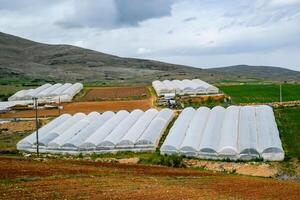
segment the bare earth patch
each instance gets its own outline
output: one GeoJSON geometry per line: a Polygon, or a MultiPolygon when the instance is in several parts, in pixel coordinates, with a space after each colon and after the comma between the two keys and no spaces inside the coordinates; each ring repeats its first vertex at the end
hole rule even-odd
{"type": "Polygon", "coordinates": [[[147,98],[148,94],[147,88],[143,87],[104,87],[100,88],[94,88],[88,89],[86,95],[80,100],[85,101],[95,101],[114,100],[135,99],[143,99],[147,98]]]}
{"type": "Polygon", "coordinates": [[[0,123],[0,131],[3,133],[7,133],[14,134],[14,133],[22,131],[22,132],[31,131],[35,129],[35,122],[33,121],[23,121],[19,122],[16,122],[0,123]]]}
{"type": "Polygon", "coordinates": [[[148,166],[129,164],[103,163],[86,161],[62,160],[38,160],[32,159],[0,158],[0,199],[110,199],[203,199],[298,199],[298,195],[300,190],[300,183],[296,182],[275,180],[270,178],[262,178],[241,176],[191,169],[178,169],[155,166],[148,166]]]}
{"type": "Polygon", "coordinates": [[[257,163],[253,162],[245,163],[225,162],[215,161],[210,161],[192,160],[188,160],[188,159],[184,162],[190,167],[194,167],[203,168],[209,170],[221,172],[235,173],[245,175],[255,176],[266,177],[273,177],[278,174],[278,169],[266,163],[257,163]]]}
{"type": "MultiPolygon", "coordinates": [[[[111,101],[91,102],[78,102],[66,103],[62,104],[63,108],[63,110],[61,110],[61,113],[66,113],[73,114],[78,112],[89,113],[93,111],[103,112],[108,111],[115,111],[124,110],[131,111],[135,109],[139,109],[146,110],[150,108],[151,108],[151,100],[149,99],[144,99],[146,100],[115,101],[111,101]]],[[[10,113],[0,114],[0,118],[10,118],[14,117],[25,118],[31,118],[35,116],[35,111],[33,110],[29,110],[27,111],[21,111],[13,113],[10,113]]],[[[39,110],[37,114],[41,117],[58,116],[58,110],[56,109],[52,109],[48,110],[39,110]]]]}

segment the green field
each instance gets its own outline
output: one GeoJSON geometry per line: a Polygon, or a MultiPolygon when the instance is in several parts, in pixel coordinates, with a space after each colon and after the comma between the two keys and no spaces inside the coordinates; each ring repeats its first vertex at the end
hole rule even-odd
{"type": "Polygon", "coordinates": [[[300,159],[300,106],[296,107],[284,108],[280,108],[274,109],[277,123],[280,132],[280,136],[282,141],[284,150],[285,150],[286,156],[291,157],[296,157],[300,159]]]}
{"type": "Polygon", "coordinates": [[[30,87],[21,86],[7,85],[0,85],[0,101],[6,101],[8,97],[9,97],[18,91],[24,89],[29,89],[30,87]]]}
{"type": "MultiPolygon", "coordinates": [[[[237,85],[219,86],[220,89],[226,94],[230,96],[231,96],[233,104],[234,103],[260,103],[279,102],[280,100],[280,86],[276,84],[270,84],[266,85],[262,84],[245,84],[243,85],[237,85]]],[[[282,87],[282,100],[285,101],[289,101],[300,100],[300,84],[283,84],[282,87]]]]}

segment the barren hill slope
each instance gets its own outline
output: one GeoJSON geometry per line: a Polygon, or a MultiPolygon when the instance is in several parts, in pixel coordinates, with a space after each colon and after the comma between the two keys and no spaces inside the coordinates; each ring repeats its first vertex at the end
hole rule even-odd
{"type": "Polygon", "coordinates": [[[68,45],[51,45],[39,43],[11,35],[0,32],[0,84],[7,83],[21,82],[38,83],[46,81],[72,81],[70,82],[79,81],[92,84],[149,84],[153,79],[198,78],[211,82],[218,82],[224,80],[232,80],[236,81],[255,80],[296,81],[300,82],[300,73],[285,69],[284,68],[279,77],[277,73],[272,73],[272,68],[266,73],[261,73],[262,67],[249,67],[237,69],[228,68],[202,69],[179,65],[170,64],[156,61],[139,59],[124,58],[74,46],[68,45]]]}

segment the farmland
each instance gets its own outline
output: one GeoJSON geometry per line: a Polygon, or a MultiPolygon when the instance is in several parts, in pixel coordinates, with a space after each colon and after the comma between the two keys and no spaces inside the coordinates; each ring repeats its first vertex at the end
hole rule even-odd
{"type": "MultiPolygon", "coordinates": [[[[279,85],[275,84],[245,84],[241,85],[228,85],[224,86],[220,85],[219,88],[225,93],[230,96],[231,96],[233,103],[262,103],[279,102],[280,100],[279,96],[280,92],[279,85]]],[[[300,98],[300,84],[283,84],[282,87],[282,100],[285,101],[292,101],[299,100],[300,98]]]]}
{"type": "Polygon", "coordinates": [[[286,155],[286,156],[290,157],[294,157],[300,159],[300,108],[299,106],[297,107],[285,108],[281,108],[275,109],[275,115],[277,120],[277,124],[279,129],[281,138],[286,155]]]}
{"type": "MultiPolygon", "coordinates": [[[[197,160],[179,157],[167,157],[159,155],[159,151],[152,153],[130,153],[126,152],[118,154],[94,154],[89,157],[83,157],[79,156],[71,157],[42,155],[39,159],[33,155],[28,158],[21,155],[15,149],[15,145],[19,140],[32,132],[35,127],[33,121],[25,122],[14,122],[0,125],[0,174],[0,199],[79,199],[83,198],[100,199],[176,199],[180,198],[201,199],[275,199],[297,199],[300,188],[300,183],[287,180],[278,180],[282,174],[290,179],[294,176],[299,177],[299,163],[300,141],[299,134],[300,107],[289,107],[274,109],[278,126],[285,151],[288,159],[279,163],[245,162],[228,162],[197,160]],[[254,176],[271,176],[274,178],[262,178],[237,175],[244,174],[254,176]],[[122,164],[121,160],[134,160],[137,159],[136,163],[130,163],[122,164]],[[160,166],[156,165],[177,167],[181,169],[160,166]],[[187,167],[186,163],[192,163],[192,166],[187,167]],[[278,191],[282,191],[279,195],[278,191]]],[[[106,88],[88,88],[75,102],[62,104],[64,108],[61,113],[68,113],[73,114],[79,112],[88,113],[92,111],[104,112],[108,110],[117,111],[123,109],[130,111],[137,108],[144,110],[151,108],[152,104],[153,93],[148,93],[148,89],[138,90],[131,92],[126,86],[124,91],[119,88],[112,92],[107,92],[106,88]],[[147,92],[146,97],[137,97],[145,91],[147,92]],[[91,97],[98,94],[97,100],[91,97]]],[[[231,96],[234,103],[247,103],[276,100],[275,94],[269,98],[271,87],[275,92],[278,85],[251,85],[236,85],[234,86],[222,86],[222,90],[231,96]],[[236,87],[240,90],[250,87],[254,94],[245,92],[240,94],[236,87]],[[266,93],[265,97],[254,98],[266,93]]],[[[31,110],[2,114],[0,118],[17,117],[33,117],[35,113],[31,110]]],[[[289,88],[290,93],[282,93],[292,100],[300,99],[297,94],[298,85],[283,85],[283,92],[289,88]]],[[[58,109],[39,110],[39,117],[53,117],[58,115],[58,109]]],[[[195,103],[186,98],[186,103],[195,103]]]]}
{"type": "Polygon", "coordinates": [[[98,101],[117,100],[130,100],[145,99],[150,96],[149,95],[147,89],[144,87],[104,87],[100,88],[88,88],[85,95],[81,99],[81,101],[98,101]]]}
{"type": "Polygon", "coordinates": [[[4,101],[8,99],[7,98],[14,94],[16,92],[23,89],[29,89],[29,87],[20,86],[10,85],[0,85],[0,101],[4,101]]]}
{"type": "Polygon", "coordinates": [[[293,182],[262,178],[239,176],[227,174],[215,173],[201,170],[187,169],[175,169],[163,167],[126,164],[119,164],[83,161],[69,161],[49,159],[45,159],[40,161],[32,159],[2,157],[0,160],[0,198],[8,200],[11,199],[79,199],[83,198],[94,199],[181,199],[185,198],[194,199],[274,199],[297,199],[300,188],[300,184],[293,182]]]}

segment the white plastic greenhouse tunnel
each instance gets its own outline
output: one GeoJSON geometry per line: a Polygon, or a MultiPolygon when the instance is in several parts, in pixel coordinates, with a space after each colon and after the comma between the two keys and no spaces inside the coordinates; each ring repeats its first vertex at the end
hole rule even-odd
{"type": "Polygon", "coordinates": [[[39,102],[68,102],[72,101],[73,97],[77,94],[83,89],[83,85],[80,83],[70,84],[72,83],[64,83],[66,84],[57,83],[53,85],[47,83],[43,85],[34,89],[22,90],[15,93],[15,94],[8,98],[8,101],[21,101],[32,100],[33,97],[37,97],[39,100],[39,102]]]}
{"type": "MultiPolygon", "coordinates": [[[[101,114],[97,112],[92,112],[87,115],[81,113],[77,113],[72,116],[68,114],[64,114],[55,119],[39,129],[39,146],[41,152],[58,153],[81,153],[99,152],[136,151],[154,151],[157,147],[161,137],[174,115],[173,111],[167,108],[159,111],[152,109],[145,111],[137,109],[131,112],[130,113],[124,110],[119,111],[116,113],[108,111],[101,114]]],[[[36,149],[36,132],[34,132],[17,143],[17,149],[25,151],[34,152],[36,149]]]]}
{"type": "Polygon", "coordinates": [[[169,81],[171,80],[166,80],[162,81],[156,80],[152,82],[152,85],[158,96],[161,96],[165,94],[171,93],[175,93],[179,95],[186,95],[207,94],[215,94],[219,93],[219,89],[216,87],[206,82],[199,79],[195,79],[191,80],[183,79],[185,80],[175,80],[169,81]]]}
{"type": "Polygon", "coordinates": [[[270,161],[280,161],[284,159],[284,153],[279,135],[279,133],[272,108],[265,105],[257,106],[231,106],[226,109],[219,106],[210,109],[206,107],[201,107],[196,110],[192,108],[185,108],[178,117],[160,149],[161,154],[174,154],[207,159],[249,160],[259,158],[270,161]]]}

